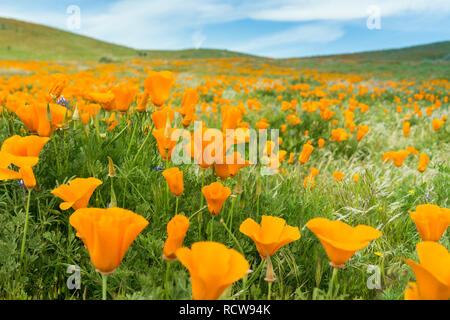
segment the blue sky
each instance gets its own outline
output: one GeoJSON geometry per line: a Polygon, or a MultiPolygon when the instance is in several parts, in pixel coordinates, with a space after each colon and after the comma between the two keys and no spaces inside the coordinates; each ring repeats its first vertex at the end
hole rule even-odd
{"type": "Polygon", "coordinates": [[[213,48],[234,50],[270,57],[295,57],[354,52],[401,47],[440,41],[450,40],[450,0],[291,0],[98,0],[94,1],[82,0],[2,0],[0,4],[0,16],[39,23],[93,37],[99,39],[140,49],[158,49],[213,48]],[[78,6],[80,10],[80,29],[68,28],[68,19],[73,19],[73,12],[68,13],[67,8],[72,5],[78,6]]]}

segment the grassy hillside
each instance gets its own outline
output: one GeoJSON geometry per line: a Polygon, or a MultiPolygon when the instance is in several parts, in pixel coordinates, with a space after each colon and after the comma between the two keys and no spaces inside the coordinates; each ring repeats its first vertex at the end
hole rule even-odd
{"type": "Polygon", "coordinates": [[[205,58],[248,57],[251,55],[224,50],[209,49],[165,50],[139,50],[109,43],[57,29],[37,24],[10,19],[0,18],[0,60],[76,60],[87,61],[85,60],[98,61],[101,59],[105,61],[113,60],[112,61],[129,58],[167,58],[172,59],[205,58]]]}
{"type": "Polygon", "coordinates": [[[310,57],[302,58],[287,59],[282,63],[298,68],[315,69],[321,71],[344,73],[373,73],[378,75],[396,79],[405,77],[418,78],[425,78],[429,77],[450,79],[450,41],[442,42],[396,49],[336,55],[310,57]]]}

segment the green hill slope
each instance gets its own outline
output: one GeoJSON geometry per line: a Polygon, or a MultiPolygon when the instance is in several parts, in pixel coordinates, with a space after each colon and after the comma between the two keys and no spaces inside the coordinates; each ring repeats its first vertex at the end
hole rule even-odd
{"type": "Polygon", "coordinates": [[[208,49],[166,50],[139,50],[102,41],[61,30],[37,24],[20,21],[12,19],[0,18],[0,60],[63,60],[98,61],[103,58],[104,61],[113,60],[111,61],[130,58],[167,58],[171,59],[200,58],[250,57],[250,55],[226,50],[208,49]]]}

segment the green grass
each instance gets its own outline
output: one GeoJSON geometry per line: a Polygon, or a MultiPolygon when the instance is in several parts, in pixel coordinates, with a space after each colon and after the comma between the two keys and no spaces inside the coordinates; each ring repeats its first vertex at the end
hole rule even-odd
{"type": "MultiPolygon", "coordinates": [[[[338,288],[332,299],[402,299],[407,282],[415,279],[411,269],[403,262],[404,258],[416,259],[415,246],[420,239],[408,212],[417,205],[428,201],[443,207],[450,208],[450,127],[447,122],[437,133],[433,131],[428,120],[424,119],[413,123],[410,138],[402,137],[400,124],[403,116],[395,113],[394,93],[389,92],[372,103],[368,95],[357,99],[372,106],[364,116],[357,112],[356,123],[369,123],[372,131],[359,143],[353,140],[339,144],[328,141],[323,149],[316,148],[306,166],[283,164],[289,175],[264,176],[261,181],[260,214],[256,213],[257,166],[240,171],[244,192],[236,198],[232,223],[229,228],[243,249],[243,253],[255,272],[250,276],[244,291],[242,281],[236,282],[226,297],[254,299],[266,299],[268,285],[264,280],[265,268],[259,270],[261,260],[252,241],[238,231],[240,223],[249,217],[259,222],[263,213],[284,218],[290,226],[298,226],[302,235],[301,239],[282,248],[273,258],[277,280],[272,287],[273,299],[325,299],[332,271],[326,254],[316,236],[305,227],[308,220],[318,216],[342,220],[352,225],[365,224],[378,228],[384,235],[358,252],[338,274],[338,288]],[[417,158],[410,156],[401,168],[381,162],[381,152],[403,148],[412,145],[430,156],[431,161],[426,173],[417,172],[417,158]],[[378,290],[368,290],[366,283],[370,265],[381,267],[382,287],[378,290]],[[312,165],[321,171],[313,191],[304,190],[303,180],[312,165]],[[338,170],[347,174],[342,184],[334,182],[331,173],[338,170]],[[355,172],[360,174],[360,181],[355,183],[350,179],[355,172]],[[384,108],[390,109],[390,116],[385,115],[384,108]]],[[[56,132],[42,151],[35,173],[39,183],[31,198],[30,220],[25,257],[25,269],[18,275],[19,250],[25,218],[26,194],[16,181],[0,182],[0,223],[3,227],[0,236],[0,297],[5,299],[101,299],[101,278],[92,265],[87,252],[67,222],[72,210],[61,212],[58,207],[61,200],[50,194],[51,190],[75,177],[96,177],[104,181],[91,198],[90,206],[105,208],[110,201],[110,179],[108,175],[108,156],[113,159],[118,173],[114,183],[118,205],[143,215],[150,225],[139,235],[128,251],[120,267],[109,277],[108,297],[115,299],[163,299],[165,262],[161,257],[168,222],[175,211],[175,198],[171,195],[169,209],[165,204],[165,181],[160,172],[153,168],[166,166],[157,151],[155,140],[138,129],[133,140],[133,128],[150,124],[150,114],[134,114],[130,117],[131,127],[122,121],[114,131],[107,133],[106,124],[102,121],[99,130],[107,136],[99,139],[93,126],[87,126],[88,136],[80,127],[80,123],[71,122],[69,130],[56,132]],[[71,291],[66,287],[67,265],[81,266],[82,290],[71,291]],[[143,152],[137,155],[145,140],[143,152]]],[[[184,175],[184,193],[180,198],[178,212],[193,218],[183,245],[190,247],[192,243],[207,239],[213,222],[214,240],[239,250],[234,240],[221,223],[221,219],[227,221],[231,210],[231,198],[227,201],[217,219],[213,220],[205,207],[200,214],[201,182],[200,170],[192,165],[181,165],[184,175]]],[[[302,133],[308,128],[314,138],[329,136],[329,126],[321,125],[319,115],[300,111],[301,124],[281,135],[284,140],[282,148],[298,153],[307,139],[302,133]]],[[[273,128],[279,128],[287,115],[281,111],[276,95],[256,90],[253,94],[267,107],[260,112],[246,114],[243,119],[253,124],[264,116],[268,118],[273,128]]],[[[169,294],[172,299],[191,299],[189,273],[180,263],[174,262],[169,277],[169,294]]],[[[22,130],[23,124],[16,118],[2,117],[0,128],[0,141],[22,130]]],[[[245,100],[246,94],[230,91],[226,93],[237,100],[245,100]]],[[[204,118],[208,126],[220,127],[220,120],[204,118]]],[[[448,104],[444,104],[434,117],[448,113],[448,104]]],[[[282,93],[285,99],[297,97],[294,92],[288,90],[282,93]]],[[[207,184],[218,179],[208,170],[206,177],[207,184]]],[[[440,243],[449,248],[450,240],[447,232],[440,243]]],[[[233,189],[237,179],[229,179],[223,183],[233,189]]],[[[313,88],[319,84],[314,80],[305,79],[313,88]]],[[[178,128],[182,119],[176,119],[178,128]]],[[[347,97],[341,105],[349,103],[347,97]]],[[[238,66],[230,74],[239,71],[238,66]]]]}

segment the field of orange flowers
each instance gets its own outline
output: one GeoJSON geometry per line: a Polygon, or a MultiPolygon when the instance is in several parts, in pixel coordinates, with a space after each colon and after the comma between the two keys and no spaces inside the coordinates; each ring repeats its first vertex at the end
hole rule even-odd
{"type": "Polygon", "coordinates": [[[372,74],[341,74],[299,69],[265,59],[229,58],[223,59],[161,60],[131,60],[115,64],[0,61],[0,277],[0,298],[9,299],[359,299],[450,299],[450,238],[447,229],[450,224],[450,170],[449,79],[388,79],[372,74]],[[257,133],[258,157],[252,157],[250,132],[257,133]],[[203,157],[209,152],[211,162],[203,157]]]}

